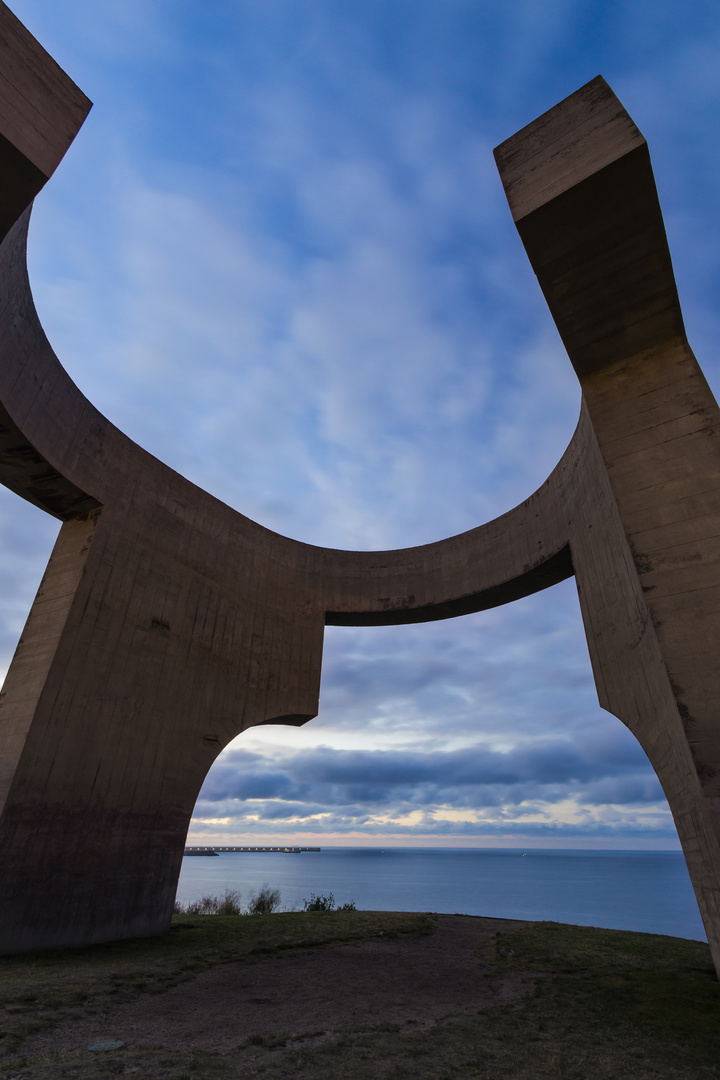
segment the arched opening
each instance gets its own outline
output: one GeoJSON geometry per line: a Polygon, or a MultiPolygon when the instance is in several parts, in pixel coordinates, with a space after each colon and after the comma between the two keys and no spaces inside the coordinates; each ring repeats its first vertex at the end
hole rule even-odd
{"type": "Polygon", "coordinates": [[[178,896],[184,901],[232,886],[253,894],[264,882],[280,889],[285,903],[295,906],[312,892],[331,891],[364,907],[452,911],[520,918],[543,918],[703,937],[703,928],[667,802],[650,763],[631,731],[598,705],[573,579],[501,608],[443,621],[398,627],[327,627],[319,717],[301,728],[269,727],[250,729],[234,740],[211,768],[195,809],[189,844],[322,846],[322,854],[222,855],[220,859],[185,859],[178,896]]]}

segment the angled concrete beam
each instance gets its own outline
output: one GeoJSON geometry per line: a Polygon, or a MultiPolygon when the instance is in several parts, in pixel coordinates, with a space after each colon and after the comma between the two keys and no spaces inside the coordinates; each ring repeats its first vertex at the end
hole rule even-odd
{"type": "Polygon", "coordinates": [[[579,380],[623,356],[685,340],[682,315],[646,142],[603,78],[598,77],[502,144],[494,152],[513,218],[579,380]]]}
{"type": "Polygon", "coordinates": [[[570,530],[572,555],[600,704],[623,720],[639,739],[663,784],[679,833],[715,959],[720,966],[720,470],[720,412],[686,338],[665,231],[645,140],[602,78],[597,78],[497,148],[496,157],[514,220],[581,385],[584,412],[592,429],[586,442],[586,459],[597,458],[614,524],[595,513],[583,531],[570,530]]]}
{"type": "Polygon", "coordinates": [[[444,618],[505,603],[576,574],[600,701],[635,730],[661,778],[675,815],[716,961],[720,963],[718,823],[707,784],[718,750],[710,703],[715,686],[705,634],[714,628],[711,596],[697,608],[693,582],[718,580],[702,506],[713,521],[714,443],[693,405],[716,409],[687,350],[644,142],[605,84],[595,81],[498,149],[501,168],[521,233],[583,386],[585,401],[577,430],[563,458],[543,486],[521,506],[482,527],[437,543],[399,551],[354,553],[303,545],[266,530],[194,486],[142,450],[94,409],[63,371],[37,320],[24,264],[30,201],[80,123],[88,102],[1,4],[0,47],[8,50],[4,136],[11,146],[0,204],[8,225],[0,256],[0,481],[64,522],[0,697],[0,952],[84,943],[162,932],[169,923],[188,823],[203,779],[219,751],[241,730],[263,723],[301,724],[316,715],[324,624],[385,624],[444,618]],[[623,185],[633,193],[632,222],[645,222],[631,248],[624,245],[623,185]],[[18,121],[31,80],[53,92],[35,95],[39,119],[18,121]],[[58,142],[28,158],[35,136],[24,124],[39,132],[58,131],[58,142]],[[682,583],[692,561],[705,560],[700,574],[682,583]],[[687,542],[693,547],[688,561],[671,554],[687,542]],[[41,171],[27,180],[25,160],[41,171]]]}

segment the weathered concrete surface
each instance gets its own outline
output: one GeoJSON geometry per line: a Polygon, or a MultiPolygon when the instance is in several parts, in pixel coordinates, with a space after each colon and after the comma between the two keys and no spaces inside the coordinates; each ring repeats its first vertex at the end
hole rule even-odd
{"type": "Polygon", "coordinates": [[[646,143],[605,82],[599,77],[498,148],[496,156],[515,222],[582,387],[584,415],[590,420],[584,446],[582,487],[575,504],[587,518],[570,529],[571,551],[600,704],[625,722],[640,741],[660,779],[673,813],[715,959],[720,970],[720,673],[720,411],[687,342],[646,143]]]}
{"type": "Polygon", "coordinates": [[[8,193],[0,211],[13,220],[0,251],[0,481],[64,522],[0,698],[0,952],[160,933],[169,923],[187,827],[203,779],[221,748],[246,727],[266,723],[301,724],[317,713],[324,624],[388,624],[441,618],[502,604],[576,574],[600,701],[634,730],[659,774],[673,810],[718,967],[720,963],[720,871],[716,702],[720,686],[713,646],[719,584],[717,409],[687,346],[645,142],[602,80],[593,82],[497,149],[512,211],[584,390],[583,414],[569,448],[545,484],[525,503],[487,525],[434,544],[392,552],[350,553],[301,544],[264,529],[200,490],[136,446],[92,407],[60,367],[37,320],[24,266],[28,206],[83,120],[89,102],[0,4],[0,70],[10,74],[0,96],[0,131],[9,146],[0,173],[8,193]]]}

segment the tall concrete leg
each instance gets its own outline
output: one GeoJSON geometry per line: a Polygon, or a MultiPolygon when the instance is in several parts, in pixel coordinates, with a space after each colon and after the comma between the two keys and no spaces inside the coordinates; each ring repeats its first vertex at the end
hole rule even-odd
{"type": "Polygon", "coordinates": [[[599,449],[585,408],[580,425],[585,431],[586,461],[582,500],[578,499],[571,527],[571,547],[578,593],[600,705],[623,721],[639,740],[660,780],[674,818],[716,967],[720,970],[720,836],[716,808],[704,793],[673,684],[669,675],[658,634],[599,449]]]}
{"type": "Polygon", "coordinates": [[[720,410],[687,343],[646,142],[603,80],[598,78],[497,149],[496,154],[515,222],[583,389],[586,458],[569,529],[573,561],[600,703],[626,723],[642,744],[661,781],[673,813],[718,970],[720,966],[720,410]]]}
{"type": "Polygon", "coordinates": [[[201,784],[219,751],[245,726],[260,722],[302,723],[317,711],[323,622],[295,625],[262,608],[248,612],[231,565],[222,589],[204,566],[191,573],[189,549],[183,550],[184,573],[181,579],[169,551],[150,550],[106,511],[63,525],[0,697],[0,758],[3,762],[0,825],[0,953],[47,946],[74,945],[158,933],[168,929],[188,825],[201,784]]]}

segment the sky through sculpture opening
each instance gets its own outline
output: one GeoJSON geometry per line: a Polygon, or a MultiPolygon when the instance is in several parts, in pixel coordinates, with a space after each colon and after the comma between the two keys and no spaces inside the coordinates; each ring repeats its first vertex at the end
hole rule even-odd
{"type": "MultiPolygon", "coordinates": [[[[492,159],[492,146],[601,71],[650,142],[689,334],[716,395],[717,225],[716,154],[710,134],[719,105],[705,57],[719,22],[692,0],[674,13],[633,3],[630,24],[616,8],[551,0],[532,23],[521,0],[496,8],[463,3],[319,4],[313,22],[294,18],[295,4],[279,0],[266,10],[245,1],[210,12],[200,1],[92,6],[85,0],[8,0],[18,16],[97,105],[34,209],[29,254],[33,293],[44,329],[74,381],[99,410],[142,446],[200,486],[275,531],[311,543],[352,549],[401,547],[460,532],[519,503],[545,479],[566,447],[577,420],[580,391],[512,223],[492,159]]],[[[437,794],[408,780],[385,802],[396,843],[484,843],[466,801],[480,807],[487,844],[679,848],[672,819],[651,768],[631,735],[598,707],[573,581],[533,601],[414,629],[326,633],[319,718],[278,745],[269,729],[255,729],[237,745],[260,754],[259,771],[289,776],[295,743],[308,750],[316,772],[361,749],[367,783],[376,771],[375,754],[396,754],[399,733],[411,753],[504,750],[522,769],[510,788],[455,786],[448,756],[437,794]],[[392,825],[418,796],[429,807],[421,826],[392,825]],[[538,751],[543,748],[566,766],[550,776],[538,751]],[[529,802],[540,820],[526,821],[529,802]]],[[[43,549],[37,532],[1,487],[0,674],[5,673],[55,540],[55,521],[40,512],[43,549]]],[[[198,821],[197,842],[272,842],[290,840],[282,803],[253,804],[261,820],[251,825],[239,805],[212,803],[201,816],[231,819],[222,832],[252,834],[222,839],[198,821]]],[[[292,804],[302,817],[321,804],[324,843],[391,842],[357,803],[327,804],[314,784],[307,798],[292,804]]]]}
{"type": "Polygon", "coordinates": [[[146,454],[92,408],[58,365],[36,319],[24,268],[27,205],[53,171],[87,110],[87,101],[5,11],[11,54],[6,111],[3,283],[7,298],[2,321],[3,482],[65,522],[3,691],[2,901],[7,950],[157,932],[167,922],[189,815],[203,777],[219,750],[243,727],[266,723],[301,724],[316,713],[324,625],[391,625],[446,618],[501,605],[575,575],[600,701],[632,729],[649,755],[670,801],[716,961],[718,945],[718,795],[715,636],[717,473],[716,405],[688,348],[645,142],[602,78],[592,82],[497,148],[496,157],[513,217],[583,389],[580,423],[565,454],[544,485],[522,504],[489,524],[432,545],[387,552],[345,552],[289,541],[230,510],[146,454]]]}

